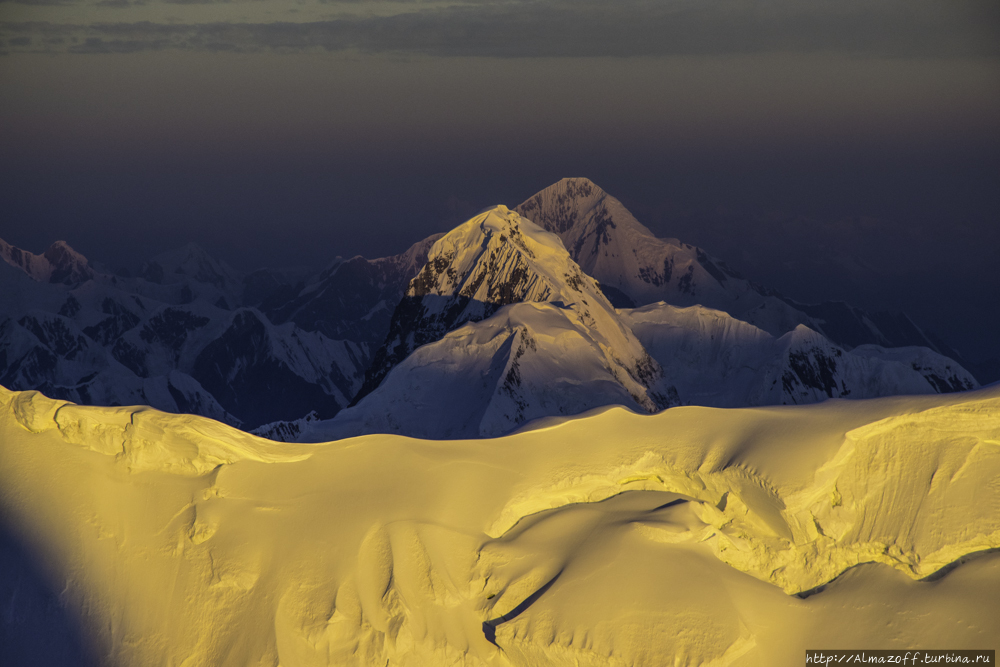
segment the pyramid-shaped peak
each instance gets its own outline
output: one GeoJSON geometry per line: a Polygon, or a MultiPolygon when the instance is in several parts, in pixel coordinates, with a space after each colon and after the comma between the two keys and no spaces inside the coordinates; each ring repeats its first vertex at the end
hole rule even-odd
{"type": "Polygon", "coordinates": [[[44,251],[43,255],[52,264],[58,266],[63,266],[69,264],[87,265],[88,261],[85,256],[75,250],[66,241],[58,240],[53,243],[44,251]]]}
{"type": "Polygon", "coordinates": [[[565,192],[571,196],[576,197],[583,197],[600,196],[606,194],[605,191],[588,178],[584,177],[571,177],[564,178],[542,191],[551,190],[565,192]]]}
{"type": "MultiPolygon", "coordinates": [[[[90,268],[87,258],[73,249],[69,244],[61,240],[52,244],[42,255],[48,263],[47,282],[71,285],[78,285],[94,277],[94,271],[90,268]]],[[[42,277],[36,274],[36,280],[42,277]]]]}
{"type": "MultiPolygon", "coordinates": [[[[559,280],[566,272],[574,273],[578,271],[559,238],[505,207],[500,205],[480,213],[436,241],[428,253],[427,263],[411,283],[406,293],[410,296],[419,296],[431,293],[441,295],[460,293],[469,298],[485,297],[481,294],[488,286],[513,280],[517,284],[527,281],[538,286],[559,280]],[[536,282],[540,276],[546,276],[542,281],[536,282]]],[[[504,288],[505,299],[511,297],[504,288]]],[[[488,290],[493,301],[493,290],[488,290]]]]}
{"type": "Polygon", "coordinates": [[[588,226],[607,227],[609,220],[613,228],[620,220],[630,227],[637,227],[648,233],[619,201],[604,191],[588,178],[565,178],[532,195],[513,209],[521,215],[548,230],[559,235],[569,249],[576,240],[575,235],[588,226]]]}
{"type": "MultiPolygon", "coordinates": [[[[613,361],[621,373],[613,376],[630,387],[629,395],[644,395],[650,379],[659,374],[659,367],[650,362],[640,343],[619,323],[614,309],[594,279],[584,273],[571,257],[559,237],[504,206],[496,206],[480,213],[439,239],[430,250],[426,263],[409,285],[404,297],[395,310],[386,341],[376,353],[361,390],[355,398],[355,404],[376,389],[390,371],[418,347],[436,342],[465,324],[480,322],[515,304],[549,304],[542,309],[568,326],[586,332],[586,337],[602,349],[615,350],[616,359],[628,362],[613,361]]],[[[646,397],[636,401],[644,407],[654,405],[646,397]]]]}
{"type": "Polygon", "coordinates": [[[537,198],[548,199],[556,199],[566,202],[575,202],[578,206],[583,202],[598,202],[607,196],[607,192],[587,177],[568,177],[561,180],[541,190],[526,201],[525,203],[537,198]]]}

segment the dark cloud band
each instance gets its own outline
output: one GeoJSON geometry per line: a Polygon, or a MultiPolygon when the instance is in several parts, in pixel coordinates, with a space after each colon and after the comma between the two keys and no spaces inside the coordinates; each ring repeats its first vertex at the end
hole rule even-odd
{"type": "Polygon", "coordinates": [[[544,2],[512,1],[476,2],[385,16],[362,16],[307,22],[235,23],[98,23],[87,25],[0,22],[0,48],[5,52],[46,51],[85,53],[130,52],[167,49],[252,52],[347,51],[462,57],[617,57],[825,51],[905,57],[999,57],[1000,49],[1000,4],[990,0],[913,0],[778,2],[747,3],[736,0],[717,2],[630,0],[614,3],[584,2],[544,2]]]}

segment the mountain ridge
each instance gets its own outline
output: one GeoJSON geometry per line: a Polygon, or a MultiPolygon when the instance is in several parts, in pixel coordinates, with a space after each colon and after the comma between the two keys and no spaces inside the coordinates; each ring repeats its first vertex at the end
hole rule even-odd
{"type": "MultiPolygon", "coordinates": [[[[571,263],[541,282],[534,261],[509,231],[493,230],[494,246],[478,249],[451,242],[453,259],[433,250],[448,234],[433,235],[390,257],[337,259],[320,271],[263,269],[249,273],[234,270],[193,244],[160,254],[145,263],[137,276],[109,274],[60,241],[38,256],[0,241],[0,382],[15,389],[43,389],[56,397],[86,403],[147,403],[166,410],[190,410],[247,428],[299,421],[306,400],[316,422],[330,419],[346,406],[356,406],[380,386],[390,372],[425,344],[436,344],[464,326],[473,327],[463,335],[511,345],[488,353],[512,378],[534,358],[539,370],[545,365],[525,341],[539,343],[545,336],[530,323],[545,321],[562,331],[567,312],[579,341],[618,335],[619,343],[594,348],[612,382],[629,388],[617,401],[643,411],[691,401],[683,387],[671,382],[615,310],[647,298],[672,297],[674,307],[691,307],[702,301],[746,309],[749,321],[777,339],[803,324],[833,342],[808,346],[797,352],[812,401],[848,393],[820,388],[819,368],[841,353],[855,367],[900,364],[910,370],[893,372],[900,382],[880,390],[950,391],[975,385],[959,363],[918,350],[902,353],[869,348],[892,339],[932,350],[950,349],[922,332],[906,316],[871,313],[841,303],[799,304],[745,279],[703,250],[673,239],[657,239],[619,203],[587,179],[563,179],[513,209],[493,207],[504,216],[536,215],[543,225],[527,236],[542,247],[569,253],[571,263]],[[523,301],[553,303],[543,314],[520,309],[482,327],[473,325],[523,301]],[[599,313],[605,320],[595,338],[592,325],[581,320],[599,313]],[[597,275],[590,275],[574,257],[586,262],[597,275]]],[[[507,386],[508,394],[557,406],[540,392],[507,386]]],[[[510,408],[513,422],[537,413],[533,409],[510,408]]],[[[442,360],[453,354],[439,347],[432,353],[442,360]]],[[[777,380],[792,366],[788,352],[777,380]]],[[[597,382],[597,375],[583,375],[573,381],[597,382]]]]}
{"type": "Polygon", "coordinates": [[[643,225],[616,199],[587,178],[565,178],[533,195],[513,209],[548,230],[560,235],[571,255],[585,271],[618,294],[624,295],[632,304],[621,302],[621,307],[634,307],[662,301],[683,307],[699,304],[725,312],[779,337],[802,323],[840,345],[852,347],[869,343],[889,347],[920,345],[951,357],[959,356],[953,349],[925,333],[905,315],[886,312],[868,312],[838,301],[809,304],[800,303],[744,277],[721,260],[696,247],[672,238],[659,238],[643,225]]]}
{"type": "MultiPolygon", "coordinates": [[[[376,389],[389,372],[420,346],[435,342],[462,325],[486,319],[505,306],[521,302],[556,302],[575,311],[578,319],[591,321],[587,328],[595,328],[602,319],[605,336],[615,337],[623,355],[634,359],[620,368],[633,380],[644,375],[658,375],[658,369],[643,358],[648,356],[637,341],[620,327],[616,330],[614,310],[593,279],[585,275],[569,257],[559,240],[503,206],[498,206],[472,218],[435,242],[429,252],[428,261],[410,284],[394,315],[386,341],[375,354],[362,388],[351,405],[355,405],[376,389]]],[[[637,402],[650,408],[656,403],[639,398],[637,402]]],[[[641,390],[637,384],[633,390],[644,394],[648,386],[641,390]]]]}

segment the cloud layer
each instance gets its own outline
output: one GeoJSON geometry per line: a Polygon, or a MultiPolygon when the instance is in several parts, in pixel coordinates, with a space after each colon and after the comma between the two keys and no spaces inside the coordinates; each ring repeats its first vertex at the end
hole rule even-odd
{"type": "MultiPolygon", "coordinates": [[[[752,2],[725,0],[710,3],[692,0],[624,0],[612,3],[594,1],[493,0],[452,4],[417,2],[314,3],[294,13],[276,9],[267,15],[288,20],[253,20],[263,12],[244,13],[247,3],[232,3],[233,20],[219,20],[218,12],[207,15],[197,6],[172,0],[171,20],[140,20],[127,0],[115,0],[122,20],[108,20],[107,4],[93,13],[95,21],[81,20],[80,4],[65,6],[77,8],[72,21],[56,21],[60,7],[47,6],[31,20],[33,11],[12,12],[12,2],[0,2],[0,50],[10,52],[124,53],[167,49],[204,51],[277,52],[342,51],[452,57],[617,57],[711,55],[775,52],[828,52],[895,57],[1000,57],[1000,5],[992,0],[828,0],[752,2]]],[[[260,6],[276,7],[265,1],[260,6]]]]}

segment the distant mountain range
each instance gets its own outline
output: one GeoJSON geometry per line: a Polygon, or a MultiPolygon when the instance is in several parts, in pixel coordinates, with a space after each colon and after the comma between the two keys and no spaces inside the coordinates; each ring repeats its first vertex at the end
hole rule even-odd
{"type": "Polygon", "coordinates": [[[0,247],[0,354],[0,383],[10,388],[36,389],[48,395],[80,403],[104,405],[147,404],[171,412],[193,412],[245,428],[301,417],[304,405],[328,418],[347,405],[360,387],[372,348],[380,343],[393,308],[426,254],[427,242],[392,258],[338,260],[320,273],[263,270],[244,275],[214,259],[194,244],[159,256],[144,264],[138,276],[110,275],[96,269],[61,241],[38,257],[4,243],[0,247]]]}
{"type": "Polygon", "coordinates": [[[829,398],[958,391],[979,386],[952,350],[901,314],[866,312],[841,303],[799,304],[744,278],[699,248],[671,239],[657,239],[618,202],[587,179],[563,179],[512,209],[501,206],[487,210],[447,234],[426,238],[399,255],[377,259],[339,258],[321,271],[267,269],[242,274],[192,245],[154,257],[135,275],[115,275],[95,267],[63,241],[36,255],[0,242],[0,384],[90,405],[147,404],[169,412],[193,412],[278,439],[320,439],[372,432],[397,432],[431,438],[498,436],[538,417],[569,415],[612,403],[649,413],[673,405],[695,404],[728,407],[813,402],[829,398]]]}

